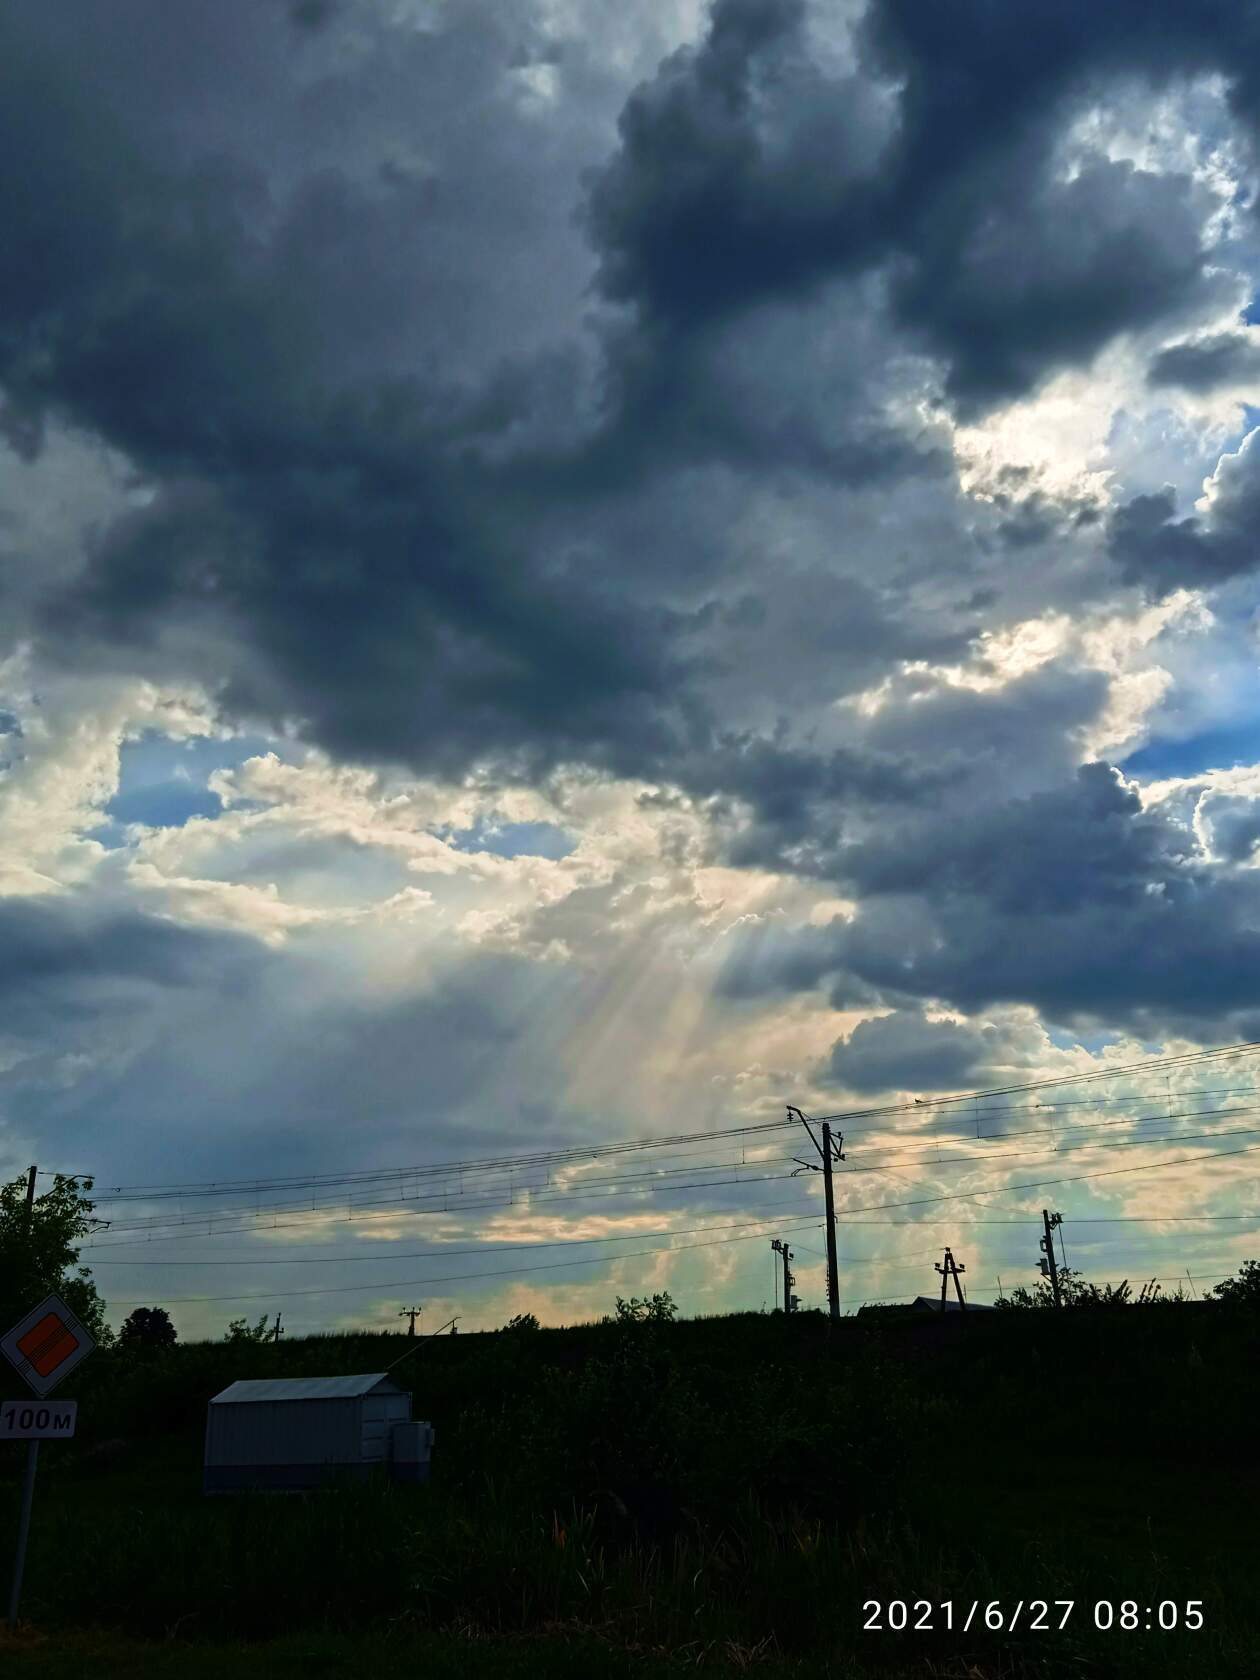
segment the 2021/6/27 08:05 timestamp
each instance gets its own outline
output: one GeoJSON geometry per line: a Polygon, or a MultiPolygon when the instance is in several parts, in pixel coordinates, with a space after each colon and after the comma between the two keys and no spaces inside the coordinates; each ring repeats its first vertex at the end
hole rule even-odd
{"type": "Polygon", "coordinates": [[[1102,1631],[1154,1631],[1197,1630],[1205,1626],[1201,1600],[1165,1601],[1147,1605],[1131,1600],[1082,1603],[1072,1600],[1018,1600],[1013,1606],[1000,1601],[871,1600],[863,1602],[864,1631],[896,1631],[985,1630],[995,1632],[1048,1631],[1065,1629],[1074,1614],[1092,1614],[1093,1626],[1102,1631]]]}

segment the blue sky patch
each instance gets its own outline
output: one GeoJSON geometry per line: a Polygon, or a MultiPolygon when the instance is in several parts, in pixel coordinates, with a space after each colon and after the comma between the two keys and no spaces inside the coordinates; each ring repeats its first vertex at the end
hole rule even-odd
{"type": "Polygon", "coordinates": [[[214,817],[220,815],[223,807],[220,797],[209,789],[181,780],[172,780],[136,788],[111,800],[107,808],[108,817],[120,824],[138,823],[151,827],[181,827],[193,817],[214,817]]]}
{"type": "Polygon", "coordinates": [[[1249,766],[1260,761],[1260,720],[1253,720],[1232,727],[1204,732],[1181,740],[1157,739],[1130,755],[1117,766],[1126,774],[1153,779],[1193,776],[1211,770],[1249,766]]]}
{"type": "Polygon", "coordinates": [[[109,822],[92,834],[105,845],[120,843],[114,837],[121,825],[136,823],[152,827],[181,827],[194,817],[216,817],[222,812],[222,801],[206,784],[215,770],[235,767],[249,758],[274,747],[265,737],[199,738],[182,741],[151,732],[123,745],[120,755],[119,788],[104,810],[109,822]]]}
{"type": "Polygon", "coordinates": [[[1117,1041],[1119,1035],[1111,1031],[1078,1032],[1047,1025],[1046,1030],[1047,1036],[1055,1047],[1062,1050],[1084,1049],[1091,1055],[1096,1055],[1117,1041]]]}
{"type": "Polygon", "coordinates": [[[470,852],[486,852],[506,858],[526,855],[558,860],[568,856],[575,850],[576,843],[566,831],[556,825],[544,822],[530,822],[497,824],[482,822],[468,829],[451,832],[446,837],[454,848],[470,852]]]}

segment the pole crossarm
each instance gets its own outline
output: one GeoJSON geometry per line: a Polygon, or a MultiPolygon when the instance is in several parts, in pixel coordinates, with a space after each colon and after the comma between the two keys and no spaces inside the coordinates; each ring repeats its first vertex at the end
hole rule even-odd
{"type": "Polygon", "coordinates": [[[785,1104],[789,1117],[793,1116],[801,1122],[819,1154],[820,1164],[799,1160],[799,1169],[821,1171],[823,1175],[826,1214],[827,1266],[827,1290],[829,1315],[832,1320],[839,1318],[839,1292],[833,1181],[832,1167],[836,1160],[843,1160],[843,1133],[833,1136],[829,1120],[819,1122],[821,1138],[815,1135],[808,1117],[797,1107],[785,1104]]]}

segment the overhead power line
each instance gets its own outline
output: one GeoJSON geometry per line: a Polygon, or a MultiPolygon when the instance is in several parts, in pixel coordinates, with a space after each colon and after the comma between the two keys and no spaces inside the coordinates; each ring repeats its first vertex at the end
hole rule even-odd
{"type": "MultiPolygon", "coordinates": [[[[1073,1226],[1093,1224],[1156,1224],[1235,1222],[1260,1230],[1260,1211],[1235,1213],[1161,1214],[1097,1216],[1064,1215],[1073,1226]]],[[[1028,1222],[1026,1218],[942,1220],[919,1219],[850,1219],[846,1210],[845,1227],[862,1226],[972,1227],[1023,1226],[1028,1222]]],[[[101,1250],[115,1248],[149,1248],[215,1239],[197,1233],[168,1237],[162,1236],[85,1244],[81,1252],[93,1256],[93,1265],[106,1263],[95,1258],[101,1250]]],[[[494,1244],[478,1248],[475,1252],[502,1252],[508,1249],[557,1246],[568,1241],[631,1241],[657,1235],[687,1234],[683,1231],[671,1228],[655,1232],[634,1231],[619,1236],[587,1239],[542,1239],[529,1243],[513,1245],[494,1244]]],[[[142,1264],[160,1267],[172,1264],[244,1264],[249,1262],[225,1262],[214,1256],[186,1261],[117,1262],[121,1264],[142,1264]]],[[[281,1226],[221,1233],[264,1238],[272,1229],[288,1229],[299,1221],[287,1221],[281,1226]]],[[[794,1201],[778,1201],[759,1205],[791,1212],[805,1206],[794,1201]]],[[[321,1244],[293,1244],[289,1250],[290,1255],[299,1248],[328,1247],[321,1244]]],[[[374,1256],[348,1255],[342,1252],[331,1259],[368,1259],[374,1256]]],[[[779,1212],[755,1223],[772,1223],[782,1217],[779,1212]]],[[[456,1251],[443,1249],[432,1251],[451,1253],[456,1251]]],[[[694,1227],[700,1229],[718,1227],[694,1227]]]]}
{"type": "MultiPolygon", "coordinates": [[[[252,1224],[231,1226],[216,1233],[211,1229],[190,1233],[188,1240],[200,1240],[204,1236],[245,1234],[267,1228],[257,1223],[272,1218],[274,1228],[281,1228],[274,1220],[275,1213],[303,1208],[303,1219],[328,1218],[346,1204],[345,1221],[372,1216],[371,1209],[382,1208],[382,1217],[395,1216],[399,1213],[437,1213],[437,1209],[419,1207],[414,1199],[389,1197],[383,1202],[344,1204],[339,1201],[306,1211],[305,1204],[285,1204],[271,1208],[226,1210],[220,1215],[195,1216],[178,1220],[165,1218],[111,1224],[111,1230],[144,1230],[152,1232],[194,1225],[213,1224],[216,1218],[243,1216],[251,1220],[252,1224]]],[[[603,1202],[628,1194],[655,1194],[657,1190],[720,1189],[745,1186],[757,1183],[783,1181],[794,1175],[778,1173],[753,1176],[743,1175],[725,1179],[713,1179],[668,1186],[640,1186],[632,1190],[546,1194],[530,1194],[529,1206],[559,1202],[603,1202]]],[[[464,1197],[453,1209],[447,1203],[441,1211],[461,1216],[486,1208],[499,1208],[514,1205],[500,1192],[483,1198],[464,1197]]],[[[855,1167],[848,1173],[897,1171],[899,1165],[920,1168],[926,1165],[967,1165],[995,1157],[971,1156],[933,1163],[891,1161],[869,1168],[855,1167]]],[[[1190,1159],[1205,1160],[1227,1158],[1248,1150],[1206,1151],[1190,1159]]],[[[1162,1143],[1177,1142],[1195,1135],[1182,1133],[1181,1137],[1135,1140],[1153,1146],[1162,1143]]],[[[1030,1159],[1027,1152],[1005,1152],[1001,1159],[1030,1159]]],[[[1057,1178],[1037,1181],[1041,1184],[1055,1184],[1077,1180],[1057,1178]]],[[[1198,1134],[1209,1137],[1233,1135],[1225,1133],[1198,1134]]],[[[156,1240],[173,1241],[178,1239],[167,1236],[156,1240]]],[[[301,1222],[295,1218],[284,1223],[290,1225],[301,1222]]],[[[996,1190],[966,1194],[1000,1193],[996,1190]]],[[[1178,1164],[1174,1161],[1151,1166],[1178,1164]]],[[[115,1244],[105,1243],[96,1246],[109,1247],[115,1244]]],[[[1042,1150],[1041,1154],[1062,1152],[1042,1150]]],[[[1115,1169],[1126,1172],[1142,1169],[1115,1169]]]]}
{"type": "MultiPolygon", "coordinates": [[[[1091,1070],[1087,1073],[1056,1076],[927,1099],[916,1099],[916,1106],[939,1106],[964,1102],[976,1102],[987,1098],[1075,1084],[1091,1084],[1113,1078],[1167,1071],[1190,1065],[1202,1065],[1260,1051],[1260,1041],[1245,1041],[1219,1048],[1145,1060],[1116,1067],[1091,1070]]],[[[826,1116],[821,1118],[843,1118],[843,1116],[826,1116]]]]}
{"type": "MultiPolygon", "coordinates": [[[[710,1170],[733,1176],[665,1184],[636,1182],[629,1186],[589,1190],[584,1188],[552,1190],[530,1186],[487,1188],[478,1193],[452,1196],[436,1193],[417,1196],[398,1195],[375,1201],[347,1202],[341,1198],[317,1207],[304,1200],[253,1208],[243,1206],[201,1215],[160,1216],[130,1221],[111,1220],[111,1231],[135,1231],[208,1224],[220,1219],[243,1218],[256,1222],[281,1213],[300,1211],[316,1216],[346,1207],[348,1216],[375,1208],[398,1208],[399,1212],[466,1213],[484,1208],[514,1205],[518,1197],[528,1197],[529,1205],[602,1201],[629,1195],[641,1196],[690,1190],[711,1190],[784,1180],[794,1175],[785,1173],[753,1174],[735,1163],[710,1170]]],[[[994,1160],[1026,1160],[1048,1155],[1060,1155],[1101,1147],[1149,1146],[1208,1138],[1256,1134],[1260,1128],[1240,1128],[1232,1130],[1121,1140],[1105,1145],[1069,1144],[1065,1149],[1019,1150],[941,1157],[931,1160],[900,1157],[866,1166],[850,1164],[840,1176],[893,1171],[900,1167],[963,1167],[994,1160]]],[[[751,1167],[773,1163],[753,1161],[751,1167]]]]}
{"type": "MultiPolygon", "coordinates": [[[[614,1155],[700,1142],[753,1136],[792,1129],[791,1119],[774,1119],[738,1127],[601,1143],[595,1142],[513,1156],[494,1156],[396,1168],[238,1180],[187,1181],[183,1183],[117,1185],[101,1191],[98,1200],[131,1198],[145,1199],[291,1188],[370,1181],[377,1178],[445,1175],[488,1170],[523,1170],[529,1166],[579,1163],[614,1155]]],[[[1135,1074],[1152,1074],[1260,1053],[1260,1041],[1246,1041],[1238,1044],[1106,1068],[939,1097],[874,1106],[816,1118],[849,1121],[905,1113],[1074,1084],[1089,1085],[1135,1074]]]]}
{"type": "Polygon", "coordinates": [[[139,1261],[93,1261],[97,1264],[133,1266],[141,1265],[162,1268],[177,1265],[193,1267],[206,1265],[231,1266],[310,1264],[339,1264],[349,1262],[383,1263],[392,1260],[430,1258],[451,1258],[477,1254],[488,1255],[562,1246],[641,1241],[649,1238],[693,1234],[703,1231],[725,1231],[779,1223],[781,1215],[771,1215],[761,1219],[749,1219],[722,1225],[706,1225],[650,1231],[637,1231],[611,1235],[549,1239],[513,1244],[485,1244],[468,1248],[441,1247],[398,1254],[328,1256],[295,1260],[287,1258],[243,1259],[226,1260],[219,1258],[208,1259],[139,1261]]]}
{"type": "MultiPolygon", "coordinates": [[[[330,1289],[274,1291],[262,1294],[186,1297],[172,1297],[172,1304],[280,1298],[305,1295],[342,1293],[376,1289],[407,1289],[415,1287],[431,1287],[434,1283],[473,1282],[486,1278],[571,1268],[578,1265],[601,1264],[740,1241],[756,1240],[760,1233],[745,1236],[720,1238],[709,1241],[636,1251],[628,1254],[586,1258],[575,1261],[545,1263],[538,1266],[499,1269],[471,1274],[454,1274],[442,1277],[338,1287],[330,1289]]],[[[851,1210],[865,1212],[932,1204],[955,1200],[968,1200],[1114,1176],[1146,1172],[1258,1152],[1260,1144],[1230,1151],[1195,1155],[1168,1162],[1148,1163],[1100,1172],[975,1191],[950,1193],[851,1210]]],[[[145,1304],[137,1300],[122,1300],[117,1305],[145,1304]]]]}
{"type": "MultiPolygon", "coordinates": [[[[484,1278],[525,1275],[535,1272],[614,1263],[623,1260],[677,1253],[742,1241],[761,1240],[763,1232],[745,1236],[720,1238],[707,1241],[639,1250],[629,1254],[585,1257],[577,1260],[550,1262],[535,1266],[501,1268],[470,1274],[464,1273],[395,1282],[337,1286],[331,1288],[283,1290],[241,1295],[170,1297],[171,1305],[199,1302],[214,1302],[285,1298],[296,1296],[335,1294],[386,1289],[393,1290],[417,1287],[431,1288],[434,1284],[456,1282],[475,1283],[484,1278]]],[[[118,1305],[144,1304],[135,1300],[125,1300],[114,1303],[118,1305]]]]}
{"type": "MultiPolygon", "coordinates": [[[[510,1165],[500,1158],[477,1162],[373,1169],[337,1174],[292,1175],[270,1179],[213,1181],[203,1184],[174,1185],[147,1189],[121,1186],[112,1191],[92,1193],[96,1203],[179,1201],[249,1193],[272,1193],[287,1189],[304,1190],[439,1177],[457,1179],[483,1172],[525,1171],[540,1164],[533,1156],[510,1157],[510,1165]]],[[[926,1149],[937,1141],[1008,1138],[1037,1135],[1059,1135],[1068,1130],[1147,1124],[1179,1118],[1252,1111],[1247,1105],[1231,1109],[1191,1109],[1094,1121],[1083,1126],[1057,1125],[1052,1119],[1039,1126],[972,1133],[970,1116],[967,1130],[919,1134],[926,1149]]],[[[1008,1105],[976,1111],[979,1119],[1010,1113],[1036,1115],[1064,1108],[1099,1107],[1108,1104],[1163,1100],[1165,1093],[1140,1093],[1117,1097],[1097,1097],[1066,1103],[1008,1105]]],[[[1178,1090],[1177,1100],[1257,1093],[1255,1082],[1247,1086],[1178,1090]]],[[[615,1180],[584,1179],[590,1185],[690,1170],[656,1165],[639,1175],[621,1175],[615,1180]]],[[[663,1140],[642,1140],[642,1150],[671,1149],[676,1160],[694,1154],[663,1140]]],[[[760,1161],[794,1159],[789,1156],[743,1158],[738,1162],[712,1162],[704,1170],[756,1164],[760,1161]]],[[[845,1137],[888,1132],[887,1125],[850,1127],[845,1137]]],[[[932,1104],[901,1105],[897,1112],[919,1115],[932,1104]]],[[[705,1141],[737,1140],[742,1133],[716,1132],[705,1141]]],[[[581,1166],[598,1157],[598,1151],[558,1167],[581,1166]]],[[[767,1129],[785,1130],[784,1122],[776,1122],[767,1129]]]]}

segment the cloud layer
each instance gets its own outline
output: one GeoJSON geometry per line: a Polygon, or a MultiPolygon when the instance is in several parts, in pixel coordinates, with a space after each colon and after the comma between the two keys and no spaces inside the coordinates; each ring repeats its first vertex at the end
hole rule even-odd
{"type": "Polygon", "coordinates": [[[679,1113],[730,1124],[802,1102],[925,1093],[1091,1064],[1120,1033],[1147,1048],[1248,1034],[1260,1016],[1255,539],[1260,19],[1254,6],[918,5],[909,0],[669,0],[630,10],[603,0],[224,5],[209,14],[138,0],[57,11],[10,0],[0,30],[0,841],[3,1151],[106,1159],[119,1179],[256,1174],[678,1128],[679,1113]]]}

